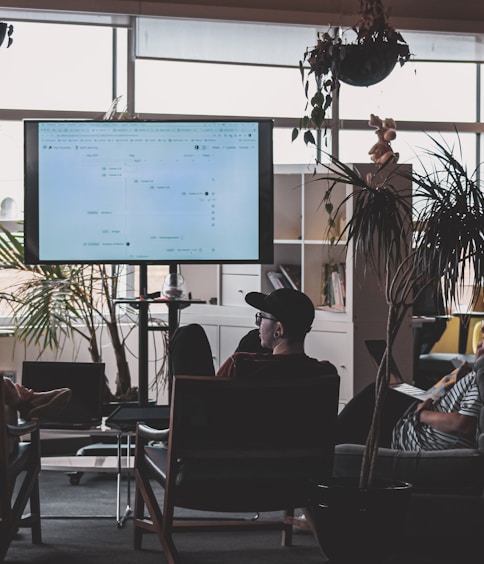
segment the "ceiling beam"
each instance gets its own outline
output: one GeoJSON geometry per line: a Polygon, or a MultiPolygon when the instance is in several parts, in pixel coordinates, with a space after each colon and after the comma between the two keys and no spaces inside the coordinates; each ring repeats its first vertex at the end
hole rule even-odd
{"type": "MultiPolygon", "coordinates": [[[[180,0],[169,2],[158,0],[137,1],[133,0],[47,0],[43,1],[31,0],[7,0],[1,4],[4,11],[12,10],[45,10],[67,12],[79,12],[97,14],[117,14],[150,16],[181,17],[281,23],[321,26],[335,25],[350,26],[355,23],[359,6],[358,0],[180,0]]],[[[462,0],[458,2],[445,0],[389,0],[384,4],[391,14],[390,23],[399,30],[421,30],[464,33],[484,33],[484,2],[477,0],[462,0]]]]}

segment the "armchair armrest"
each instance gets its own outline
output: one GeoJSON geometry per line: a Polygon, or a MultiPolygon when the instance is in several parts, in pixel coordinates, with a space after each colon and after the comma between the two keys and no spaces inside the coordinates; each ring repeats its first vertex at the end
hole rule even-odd
{"type": "Polygon", "coordinates": [[[15,425],[11,424],[7,424],[7,431],[10,436],[19,438],[24,435],[32,433],[39,430],[38,421],[30,421],[28,422],[22,422],[15,425]]]}
{"type": "Polygon", "coordinates": [[[141,437],[148,441],[157,441],[164,442],[168,441],[169,435],[169,429],[156,429],[145,424],[138,423],[137,428],[137,437],[141,437]]]}

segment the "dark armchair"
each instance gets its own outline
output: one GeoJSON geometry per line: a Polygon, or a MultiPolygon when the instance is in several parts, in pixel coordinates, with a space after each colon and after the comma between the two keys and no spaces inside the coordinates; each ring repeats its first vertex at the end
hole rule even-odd
{"type": "Polygon", "coordinates": [[[306,507],[309,503],[314,482],[331,476],[340,378],[334,374],[321,379],[303,378],[282,381],[233,379],[196,376],[176,376],[174,383],[170,429],[158,431],[142,424],[138,424],[135,463],[136,492],[134,521],[136,549],[141,549],[143,534],[150,531],[157,534],[169,563],[181,562],[172,537],[173,530],[225,530],[236,527],[245,531],[260,528],[282,530],[282,545],[291,545],[294,509],[306,507]],[[222,513],[222,518],[189,522],[176,520],[174,513],[177,507],[222,513]],[[280,511],[280,520],[252,519],[254,513],[280,511]],[[161,507],[152,487],[153,478],[164,488],[164,499],[161,507]],[[226,517],[226,513],[249,513],[246,519],[226,517]]]}
{"type": "Polygon", "coordinates": [[[41,544],[40,504],[38,475],[40,471],[40,449],[39,428],[35,422],[12,425],[8,424],[4,400],[3,380],[0,384],[0,562],[4,559],[13,538],[20,527],[31,527],[32,543],[41,544]],[[25,508],[30,504],[30,515],[24,515],[25,508]],[[11,449],[12,439],[19,442],[15,448],[11,449]],[[24,440],[30,434],[30,441],[24,440]]]}

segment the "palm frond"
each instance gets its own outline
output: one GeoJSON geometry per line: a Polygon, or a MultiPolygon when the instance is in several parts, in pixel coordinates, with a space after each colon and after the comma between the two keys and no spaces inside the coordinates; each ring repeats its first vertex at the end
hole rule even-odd
{"type": "MultiPolygon", "coordinates": [[[[413,196],[420,202],[416,218],[417,229],[415,235],[416,258],[415,267],[416,273],[426,272],[440,279],[445,303],[448,308],[462,292],[463,288],[470,282],[473,286],[471,302],[480,292],[483,287],[484,267],[484,191],[475,171],[469,173],[466,167],[458,158],[460,149],[455,149],[444,142],[429,136],[436,148],[426,151],[431,163],[431,168],[423,166],[423,172],[410,174],[415,187],[413,196]],[[473,279],[467,279],[470,272],[473,279]]],[[[461,147],[459,138],[456,146],[461,147]]]]}
{"type": "Polygon", "coordinates": [[[408,252],[407,244],[411,227],[412,207],[411,196],[398,190],[392,180],[397,174],[393,168],[388,175],[384,175],[384,167],[378,168],[378,175],[363,176],[356,167],[349,166],[330,155],[331,164],[327,165],[328,173],[326,179],[330,184],[324,195],[324,201],[327,209],[332,209],[329,205],[334,187],[342,183],[352,186],[352,189],[331,213],[335,216],[352,200],[353,211],[340,237],[346,236],[348,242],[352,241],[356,252],[365,258],[373,269],[381,274],[387,266],[395,269],[408,252]]]}

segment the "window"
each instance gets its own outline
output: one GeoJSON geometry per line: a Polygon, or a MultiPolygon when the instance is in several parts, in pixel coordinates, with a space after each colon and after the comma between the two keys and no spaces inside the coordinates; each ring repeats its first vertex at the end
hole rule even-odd
{"type": "Polygon", "coordinates": [[[344,119],[368,119],[371,113],[384,117],[391,117],[397,121],[401,120],[419,123],[416,129],[425,129],[425,122],[476,122],[476,65],[471,63],[417,62],[410,62],[401,67],[396,67],[389,77],[380,83],[367,88],[353,87],[342,84],[340,94],[340,116],[344,119]]]}
{"type": "Polygon", "coordinates": [[[274,117],[293,117],[299,114],[304,107],[303,90],[297,69],[238,65],[149,60],[136,60],[136,113],[157,113],[187,115],[274,117]]]}
{"type": "Polygon", "coordinates": [[[112,98],[112,29],[92,26],[19,22],[14,24],[14,42],[10,48],[0,50],[0,61],[4,83],[0,93],[0,108],[21,109],[83,111],[106,111],[112,98]]]}
{"type": "MultiPolygon", "coordinates": [[[[15,22],[14,43],[10,49],[0,48],[3,84],[0,94],[0,149],[3,158],[0,173],[0,222],[23,218],[23,134],[22,119],[31,117],[54,118],[59,115],[84,119],[99,118],[105,113],[114,97],[123,95],[119,110],[127,106],[141,118],[198,116],[209,117],[266,117],[274,119],[274,164],[314,163],[315,149],[306,146],[301,138],[291,142],[291,132],[305,112],[305,98],[298,65],[305,49],[315,42],[316,32],[313,27],[148,18],[139,18],[133,31],[137,55],[132,70],[128,58],[128,28],[115,26],[109,18],[96,18],[90,23],[59,13],[56,17],[58,24],[32,20],[15,22]],[[134,100],[127,99],[127,92],[134,92],[134,100]],[[70,19],[68,23],[61,23],[62,16],[70,19]]],[[[484,98],[479,61],[483,59],[480,37],[472,35],[449,36],[445,34],[409,33],[404,34],[418,60],[397,69],[382,83],[368,88],[341,87],[339,110],[339,158],[347,162],[369,162],[368,151],[377,139],[367,122],[371,113],[396,119],[398,135],[392,146],[400,155],[400,162],[411,162],[419,167],[415,155],[430,145],[428,134],[453,142],[456,135],[452,131],[454,124],[466,124],[460,137],[469,169],[484,158],[484,149],[480,140],[482,107],[484,98]]],[[[160,290],[168,267],[149,268],[149,291],[160,290]]],[[[137,293],[138,276],[136,272],[125,290],[137,293]]],[[[322,149],[331,152],[331,134],[329,130],[322,149]]]]}

